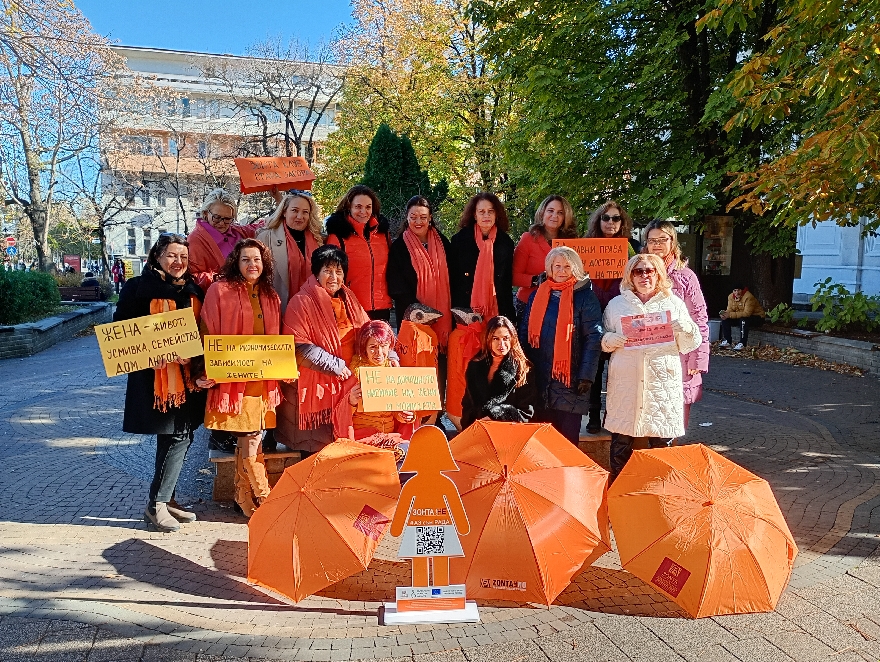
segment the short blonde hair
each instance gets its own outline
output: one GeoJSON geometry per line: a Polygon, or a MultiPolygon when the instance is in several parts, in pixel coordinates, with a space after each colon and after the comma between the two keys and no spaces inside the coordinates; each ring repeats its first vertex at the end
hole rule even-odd
{"type": "Polygon", "coordinates": [[[659,256],[652,254],[639,254],[629,259],[625,267],[623,276],[620,286],[620,291],[635,291],[631,275],[634,268],[640,263],[646,263],[657,270],[658,277],[657,289],[667,296],[671,295],[672,291],[672,283],[667,274],[664,262],[659,256]]]}
{"type": "Polygon", "coordinates": [[[205,213],[210,211],[210,207],[215,204],[220,204],[228,206],[233,209],[233,222],[237,219],[238,209],[238,203],[231,193],[222,188],[215,188],[207,194],[199,211],[199,215],[202,219],[205,213]]]}
{"type": "Polygon", "coordinates": [[[551,268],[552,262],[558,257],[563,258],[571,267],[573,274],[578,281],[584,280],[587,276],[584,271],[583,263],[576,251],[569,247],[565,246],[557,246],[549,251],[545,259],[545,271],[548,277],[552,277],[551,268]]]}
{"type": "Polygon", "coordinates": [[[317,202],[312,196],[300,191],[288,191],[281,200],[276,209],[269,217],[266,223],[267,228],[273,230],[284,224],[284,217],[290,204],[294,199],[299,198],[306,200],[310,208],[310,215],[308,229],[314,237],[318,245],[322,245],[323,241],[321,236],[322,224],[322,214],[321,209],[317,202]]]}

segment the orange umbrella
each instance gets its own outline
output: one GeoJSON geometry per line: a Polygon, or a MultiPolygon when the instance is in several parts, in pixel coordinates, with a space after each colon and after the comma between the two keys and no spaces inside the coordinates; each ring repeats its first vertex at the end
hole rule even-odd
{"type": "Polygon", "coordinates": [[[393,452],[344,439],[328,445],[318,453],[286,469],[266,500],[249,520],[248,580],[289,597],[296,602],[342,579],[365,569],[390,522],[400,493],[400,484],[393,452]]]}
{"type": "Polygon", "coordinates": [[[608,474],[548,424],[530,424],[477,421],[449,442],[460,471],[449,474],[459,489],[471,526],[470,534],[461,538],[465,557],[452,559],[453,583],[466,583],[468,597],[539,602],[550,605],[592,553],[596,556],[610,549],[606,497],[608,474]]]}
{"type": "Polygon", "coordinates": [[[694,617],[773,610],[787,582],[798,550],[768,483],[702,444],[636,451],[608,492],[608,506],[622,567],[663,592],[694,617]]]}

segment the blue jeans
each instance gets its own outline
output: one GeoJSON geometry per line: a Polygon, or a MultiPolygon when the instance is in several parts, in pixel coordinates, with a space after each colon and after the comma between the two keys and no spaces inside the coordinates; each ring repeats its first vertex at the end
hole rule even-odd
{"type": "Polygon", "coordinates": [[[183,433],[173,434],[157,434],[157,444],[154,476],[149,489],[149,507],[155,507],[156,502],[167,503],[172,500],[178,479],[182,469],[187,452],[193,440],[193,431],[183,433]]]}

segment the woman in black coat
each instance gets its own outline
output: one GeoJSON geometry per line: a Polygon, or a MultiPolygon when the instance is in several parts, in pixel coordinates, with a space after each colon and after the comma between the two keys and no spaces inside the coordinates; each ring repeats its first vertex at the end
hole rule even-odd
{"type": "Polygon", "coordinates": [[[484,192],[475,196],[469,201],[461,215],[460,224],[461,230],[451,238],[450,280],[453,307],[472,308],[486,319],[500,314],[512,320],[515,315],[513,301],[513,284],[512,280],[514,243],[508,234],[509,220],[504,206],[497,196],[484,192]],[[494,283],[474,283],[481,251],[480,246],[492,241],[493,263],[490,270],[494,283]],[[486,295],[487,289],[494,285],[494,299],[486,295]],[[478,244],[477,232],[481,233],[481,240],[478,244]]]}
{"type": "MultiPolygon", "coordinates": [[[[157,435],[155,471],[149,490],[149,498],[144,519],[162,532],[179,530],[179,522],[193,522],[196,518],[194,514],[183,509],[174,502],[174,490],[194,433],[204,419],[206,398],[205,392],[196,389],[190,377],[190,359],[178,359],[176,363],[165,364],[128,374],[122,431],[135,434],[157,435]],[[163,370],[179,371],[183,391],[162,402],[157,389],[157,373],[163,370]]],[[[188,242],[182,235],[163,234],[151,249],[142,275],[128,280],[121,291],[113,319],[119,321],[149,315],[155,312],[193,307],[194,302],[200,302],[205,295],[188,272],[188,242]]]]}
{"type": "Polygon", "coordinates": [[[513,323],[506,317],[496,316],[487,323],[483,352],[469,362],[465,375],[466,389],[462,404],[463,412],[461,422],[463,428],[478,420],[486,418],[493,421],[528,422],[534,414],[534,405],[536,394],[533,371],[522,350],[513,323]]]}

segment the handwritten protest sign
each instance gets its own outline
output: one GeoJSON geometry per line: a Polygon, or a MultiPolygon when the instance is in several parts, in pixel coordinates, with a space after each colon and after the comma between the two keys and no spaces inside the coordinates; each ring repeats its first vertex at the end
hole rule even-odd
{"type": "Polygon", "coordinates": [[[675,341],[674,334],[671,324],[671,318],[669,310],[630,316],[621,316],[621,324],[623,333],[627,338],[625,348],[639,347],[649,345],[667,344],[675,341]]]}
{"type": "Polygon", "coordinates": [[[267,380],[276,380],[297,379],[298,371],[295,356],[294,337],[290,335],[206,335],[205,340],[205,360],[207,377],[219,383],[267,380]]]}
{"type": "Polygon", "coordinates": [[[591,279],[609,279],[622,278],[624,269],[629,258],[628,253],[628,240],[624,238],[615,238],[611,239],[553,239],[552,247],[567,246],[576,251],[583,261],[584,269],[591,279]]]}
{"type": "Polygon", "coordinates": [[[240,174],[240,191],[244,194],[271,190],[276,187],[280,190],[296,189],[305,190],[311,189],[315,175],[308,166],[307,161],[302,157],[257,157],[253,158],[237,158],[233,160],[240,174]]]}
{"type": "Polygon", "coordinates": [[[199,332],[192,308],[183,309],[94,326],[107,377],[111,377],[154,367],[163,359],[167,362],[202,355],[203,351],[199,332]]]}
{"type": "Polygon", "coordinates": [[[439,411],[441,407],[436,368],[430,367],[414,368],[372,367],[360,367],[359,377],[363,398],[363,410],[367,412],[388,411],[439,411]]]}

